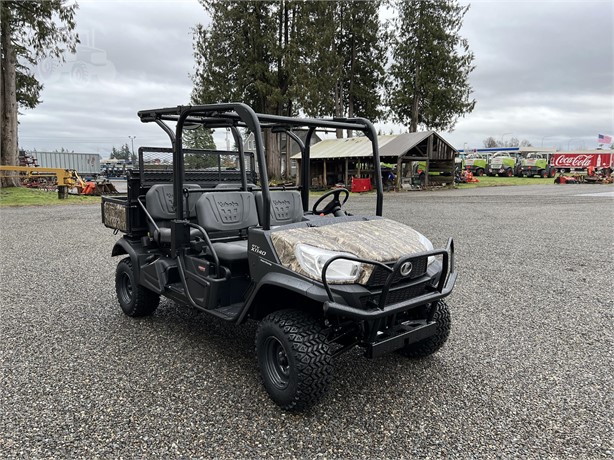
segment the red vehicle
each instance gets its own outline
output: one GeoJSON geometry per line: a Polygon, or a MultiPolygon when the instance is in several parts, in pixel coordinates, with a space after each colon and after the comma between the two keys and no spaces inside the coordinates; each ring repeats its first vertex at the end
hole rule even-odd
{"type": "Polygon", "coordinates": [[[606,169],[612,170],[614,167],[614,151],[610,150],[596,150],[591,151],[559,152],[552,155],[551,164],[558,172],[569,172],[572,170],[586,170],[590,167],[595,170],[606,169]]]}

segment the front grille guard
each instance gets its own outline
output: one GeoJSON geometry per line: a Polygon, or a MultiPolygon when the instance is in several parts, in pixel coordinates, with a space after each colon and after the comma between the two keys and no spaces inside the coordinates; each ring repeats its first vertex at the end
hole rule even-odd
{"type": "Polygon", "coordinates": [[[322,270],[322,281],[329,299],[325,304],[325,311],[343,314],[358,318],[364,318],[369,317],[373,318],[382,316],[436,301],[450,294],[456,279],[456,273],[454,267],[454,244],[452,238],[450,238],[445,249],[434,250],[411,255],[401,258],[391,267],[380,262],[344,255],[334,256],[325,263],[322,270]],[[332,291],[326,278],[326,273],[330,264],[339,258],[380,267],[389,272],[388,276],[380,294],[377,309],[373,310],[363,310],[335,302],[332,291]],[[438,256],[442,255],[442,271],[434,292],[422,295],[414,299],[393,304],[387,306],[387,299],[393,280],[400,272],[402,266],[407,262],[411,262],[415,259],[422,257],[438,256]]]}

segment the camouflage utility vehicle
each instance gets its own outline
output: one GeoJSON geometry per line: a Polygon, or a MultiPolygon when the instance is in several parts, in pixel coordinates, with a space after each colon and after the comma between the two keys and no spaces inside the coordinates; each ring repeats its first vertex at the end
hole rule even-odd
{"type": "Polygon", "coordinates": [[[172,148],[139,148],[139,166],[130,173],[126,197],[102,197],[102,219],[105,225],[124,233],[112,248],[111,256],[122,256],[116,271],[116,290],[119,304],[126,315],[136,317],[154,314],[161,296],[236,324],[250,320],[259,322],[254,343],[263,383],[271,398],[285,410],[304,410],[320,400],[331,383],[334,357],[358,346],[372,359],[394,350],[408,357],[423,357],[434,353],[446,342],[450,328],[450,313],[443,299],[451,293],[456,279],[453,242],[451,238],[444,249],[434,249],[430,241],[412,228],[382,216],[383,194],[377,139],[373,125],[365,119],[308,119],[256,114],[249,106],[233,103],[144,110],[138,114],[142,122],[156,124],[168,134],[172,148]],[[310,140],[316,130],[354,129],[372,141],[375,214],[367,216],[351,215],[343,210],[350,193],[344,187],[326,192],[310,207],[308,187],[271,187],[268,180],[262,132],[283,133],[299,145],[302,156],[299,184],[310,184],[310,140]],[[234,151],[185,149],[184,142],[185,129],[230,129],[237,147],[234,151]],[[255,146],[254,158],[244,153],[241,129],[253,133],[255,146]],[[298,137],[297,130],[304,130],[307,137],[298,137]],[[172,156],[172,161],[163,160],[164,155],[172,156]]]}

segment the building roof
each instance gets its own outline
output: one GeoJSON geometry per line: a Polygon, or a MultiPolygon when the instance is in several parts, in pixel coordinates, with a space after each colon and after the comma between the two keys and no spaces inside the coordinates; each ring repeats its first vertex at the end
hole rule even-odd
{"type": "MultiPolygon", "coordinates": [[[[340,139],[326,139],[310,147],[310,159],[357,158],[372,156],[372,148],[370,140],[364,136],[340,139]]],[[[435,135],[452,149],[454,148],[436,133],[432,131],[420,132],[408,133],[397,135],[386,135],[378,136],[378,142],[380,157],[397,157],[405,155],[412,149],[418,145],[430,136],[435,135]]],[[[301,156],[299,153],[290,158],[300,160],[301,156]]]]}

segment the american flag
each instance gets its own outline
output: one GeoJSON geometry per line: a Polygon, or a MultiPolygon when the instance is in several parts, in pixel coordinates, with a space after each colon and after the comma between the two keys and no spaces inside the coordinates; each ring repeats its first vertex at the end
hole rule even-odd
{"type": "Polygon", "coordinates": [[[601,144],[608,144],[612,143],[612,137],[607,135],[599,134],[598,137],[598,143],[601,144]]]}

